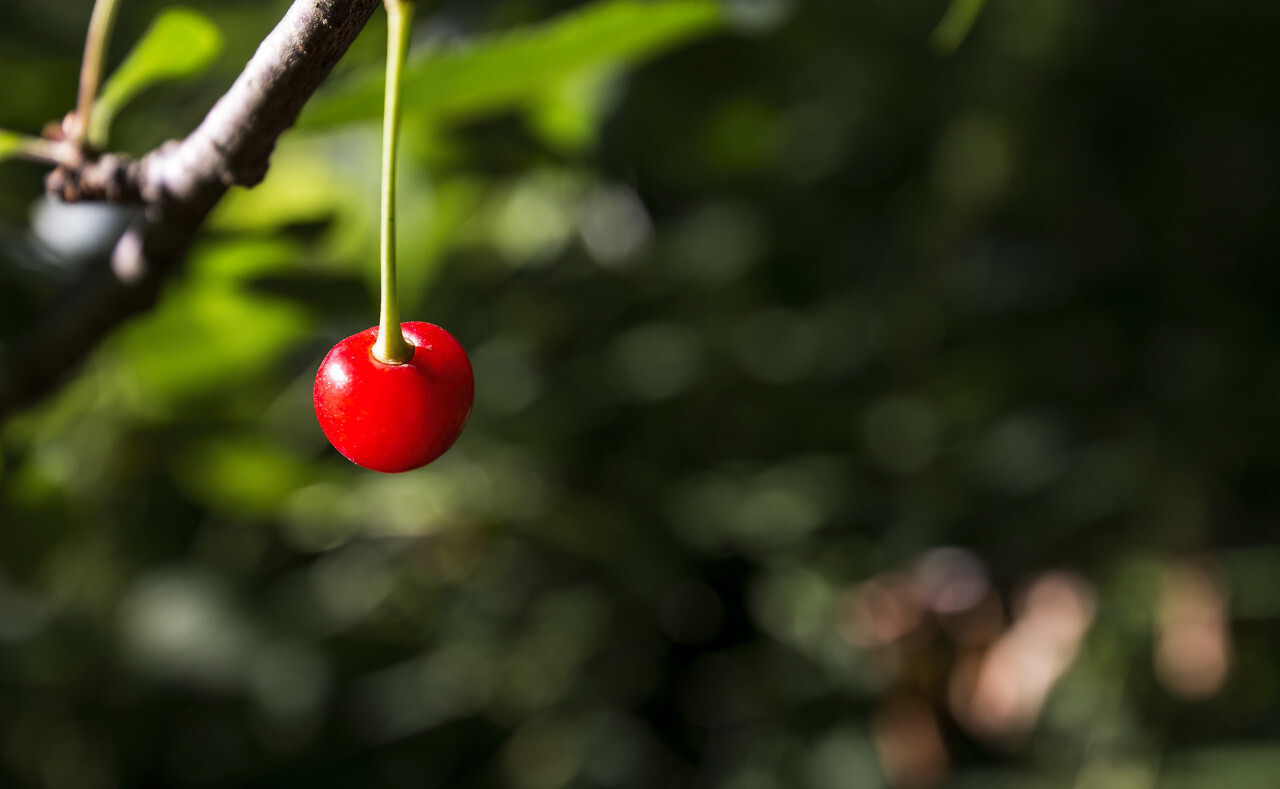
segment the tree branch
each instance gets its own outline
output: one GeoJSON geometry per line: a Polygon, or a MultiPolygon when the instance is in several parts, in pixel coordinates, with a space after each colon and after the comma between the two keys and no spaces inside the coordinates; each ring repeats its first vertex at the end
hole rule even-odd
{"type": "Polygon", "coordinates": [[[76,167],[62,166],[51,173],[47,186],[54,195],[68,199],[102,199],[143,202],[146,207],[115,245],[109,264],[92,265],[55,303],[0,374],[0,423],[12,412],[49,392],[116,326],[153,305],[164,283],[176,270],[205,218],[232,185],[253,186],[264,178],[274,146],[371,17],[382,0],[297,0],[262,44],[230,89],[213,107],[198,128],[180,142],[170,142],[136,161],[112,155],[76,167]]]}

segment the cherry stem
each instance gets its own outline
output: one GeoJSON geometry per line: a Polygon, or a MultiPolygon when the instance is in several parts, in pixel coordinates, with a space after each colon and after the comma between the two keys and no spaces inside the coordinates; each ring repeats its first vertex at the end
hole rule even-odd
{"type": "Polygon", "coordinates": [[[388,364],[404,364],[413,357],[414,349],[405,339],[400,324],[396,271],[396,161],[400,116],[401,75],[406,58],[414,4],[413,0],[385,0],[388,17],[388,48],[384,111],[382,168],[381,222],[381,304],[380,329],[372,351],[376,359],[388,364]]]}
{"type": "Polygon", "coordinates": [[[55,165],[62,164],[68,159],[66,143],[53,141],[0,129],[0,138],[9,143],[6,147],[14,155],[32,161],[55,165]]]}
{"type": "Polygon", "coordinates": [[[70,137],[77,148],[83,148],[89,131],[92,111],[102,79],[103,67],[113,26],[120,4],[119,0],[96,0],[90,20],[82,62],[76,110],[77,125],[70,137]]]}

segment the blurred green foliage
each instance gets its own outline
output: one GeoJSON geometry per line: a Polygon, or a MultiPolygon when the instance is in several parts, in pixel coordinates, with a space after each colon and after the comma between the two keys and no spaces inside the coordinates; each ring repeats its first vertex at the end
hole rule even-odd
{"type": "MultiPolygon", "coordinates": [[[[545,23],[431,47],[407,67],[403,87],[407,116],[425,116],[444,119],[473,116],[531,100],[536,104],[543,92],[556,92],[572,76],[614,68],[630,57],[673,46],[717,26],[722,14],[715,0],[604,0],[545,23]]],[[[317,128],[383,117],[383,77],[367,69],[308,104],[306,117],[301,121],[304,128],[317,128]]]]}
{"type": "MultiPolygon", "coordinates": [[[[477,406],[460,443],[435,465],[397,477],[362,472],[329,448],[311,413],[312,376],[331,344],[375,323],[379,132],[375,115],[386,24],[379,13],[295,130],[282,139],[262,185],[228,195],[155,309],[118,329],[60,391],[0,427],[0,784],[24,787],[563,787],[1176,789],[1273,787],[1280,764],[1278,409],[1277,145],[1280,6],[1248,0],[1157,4],[992,1],[949,8],[939,0],[598,0],[451,0],[418,13],[403,149],[400,236],[403,315],[446,326],[473,355],[477,406]]],[[[0,166],[0,359],[16,348],[61,287],[111,243],[121,212],[46,203],[37,165],[0,166]]],[[[5,0],[0,45],[0,127],[32,133],[71,108],[89,1],[5,0]]],[[[288,6],[288,2],[190,2],[222,32],[225,50],[198,77],[155,85],[118,112],[111,145],[136,154],[193,128],[288,6]]],[[[124,2],[109,63],[117,65],[165,5],[124,2]]]]}
{"type": "Polygon", "coordinates": [[[222,50],[222,32],[205,16],[190,8],[168,8],[160,12],[133,48],[102,86],[92,117],[90,136],[99,146],[105,144],[111,121],[123,106],[147,88],[163,80],[175,80],[193,77],[206,69],[222,50]]]}

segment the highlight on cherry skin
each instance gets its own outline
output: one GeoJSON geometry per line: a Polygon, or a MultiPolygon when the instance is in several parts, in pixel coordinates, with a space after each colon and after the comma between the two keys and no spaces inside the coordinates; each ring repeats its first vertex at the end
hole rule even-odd
{"type": "Polygon", "coordinates": [[[424,322],[407,322],[400,325],[406,341],[415,349],[412,358],[402,364],[389,364],[376,359],[372,350],[380,329],[376,326],[344,339],[332,348],[320,365],[314,388],[314,410],[323,432],[336,449],[355,464],[374,471],[396,473],[416,469],[438,458],[456,442],[469,416],[474,396],[474,377],[468,357],[458,342],[443,328],[424,322]]]}

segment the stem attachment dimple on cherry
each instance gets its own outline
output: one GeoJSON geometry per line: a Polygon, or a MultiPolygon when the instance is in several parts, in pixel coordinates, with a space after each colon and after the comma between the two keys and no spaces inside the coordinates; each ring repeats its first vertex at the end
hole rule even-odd
{"type": "Polygon", "coordinates": [[[414,0],[384,0],[388,16],[388,49],[384,109],[381,215],[381,308],[379,332],[372,351],[375,358],[387,364],[404,364],[413,358],[414,348],[405,339],[400,324],[396,274],[396,158],[399,136],[401,77],[407,54],[409,36],[414,6],[414,0]]]}

